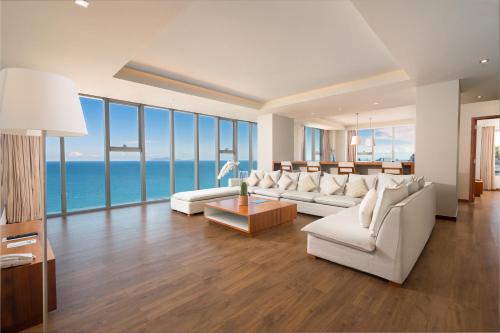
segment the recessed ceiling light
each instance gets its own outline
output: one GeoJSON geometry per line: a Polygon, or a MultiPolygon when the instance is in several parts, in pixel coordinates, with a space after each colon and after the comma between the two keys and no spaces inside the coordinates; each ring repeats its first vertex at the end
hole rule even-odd
{"type": "Polygon", "coordinates": [[[379,102],[375,102],[377,101],[373,102],[373,105],[379,105],[379,102]]]}
{"type": "Polygon", "coordinates": [[[86,8],[89,6],[89,2],[85,0],[75,0],[74,2],[75,4],[80,6],[86,8]]]}
{"type": "Polygon", "coordinates": [[[478,95],[477,98],[480,99],[484,96],[478,95]]]}
{"type": "Polygon", "coordinates": [[[489,62],[489,59],[485,58],[486,59],[481,59],[480,62],[481,64],[485,64],[485,63],[489,62]]]}

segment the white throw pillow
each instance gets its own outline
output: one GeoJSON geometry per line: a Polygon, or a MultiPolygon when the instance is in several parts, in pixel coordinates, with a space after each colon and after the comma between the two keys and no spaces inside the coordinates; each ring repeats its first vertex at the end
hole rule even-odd
{"type": "Polygon", "coordinates": [[[407,184],[406,185],[408,189],[408,195],[412,195],[412,194],[417,192],[418,190],[419,192],[419,186],[418,181],[413,181],[407,184]]]}
{"type": "Polygon", "coordinates": [[[266,170],[265,174],[264,179],[266,175],[270,175],[271,178],[275,185],[277,184],[280,178],[281,172],[280,170],[275,170],[277,171],[267,172],[266,170]]]}
{"type": "Polygon", "coordinates": [[[420,191],[423,187],[424,189],[425,183],[425,181],[424,176],[422,176],[417,179],[417,180],[419,188],[420,191]]]}
{"type": "Polygon", "coordinates": [[[338,195],[342,195],[344,194],[345,186],[348,180],[348,174],[344,174],[346,175],[333,175],[333,176],[337,183],[341,187],[333,194],[338,195]]]}
{"type": "Polygon", "coordinates": [[[327,195],[331,195],[338,191],[341,187],[336,181],[333,175],[328,174],[324,174],[320,179],[320,193],[327,195]]]}
{"type": "Polygon", "coordinates": [[[264,177],[264,179],[259,183],[259,187],[264,188],[270,188],[274,186],[275,184],[271,175],[270,174],[266,174],[264,177]]]}
{"type": "Polygon", "coordinates": [[[367,228],[370,226],[373,214],[374,209],[377,201],[377,191],[374,189],[370,189],[365,196],[360,204],[359,211],[359,221],[362,227],[367,228]]]}
{"type": "Polygon", "coordinates": [[[377,183],[378,176],[376,175],[364,175],[354,174],[350,174],[349,177],[349,182],[361,179],[364,180],[367,189],[371,189],[376,187],[377,183]]]}
{"type": "Polygon", "coordinates": [[[349,181],[346,186],[346,191],[345,195],[354,198],[359,198],[364,196],[368,191],[368,189],[363,179],[356,179],[358,180],[349,181]]]}
{"type": "Polygon", "coordinates": [[[408,188],[404,185],[394,188],[390,188],[386,187],[378,196],[376,204],[374,210],[371,223],[369,229],[372,237],[376,237],[381,227],[385,217],[393,205],[397,204],[408,196],[408,188]]]}
{"type": "Polygon", "coordinates": [[[255,172],[252,172],[250,176],[248,177],[246,181],[249,186],[257,186],[261,179],[259,178],[255,172]]]}
{"type": "Polygon", "coordinates": [[[311,192],[318,192],[319,190],[320,182],[321,172],[300,172],[299,181],[300,184],[302,178],[305,178],[310,177],[313,182],[315,185],[314,189],[311,190],[311,192]]]}
{"type": "Polygon", "coordinates": [[[300,174],[299,172],[291,172],[283,171],[283,174],[286,174],[292,181],[292,183],[288,186],[287,190],[296,190],[297,188],[298,183],[300,174]]]}
{"type": "Polygon", "coordinates": [[[305,174],[307,175],[301,175],[299,179],[298,188],[297,190],[300,192],[309,192],[313,190],[317,187],[312,178],[309,174],[305,174]]]}
{"type": "Polygon", "coordinates": [[[286,190],[290,185],[293,182],[291,178],[286,174],[282,174],[277,184],[278,184],[278,188],[283,189],[281,190],[286,190]]]}

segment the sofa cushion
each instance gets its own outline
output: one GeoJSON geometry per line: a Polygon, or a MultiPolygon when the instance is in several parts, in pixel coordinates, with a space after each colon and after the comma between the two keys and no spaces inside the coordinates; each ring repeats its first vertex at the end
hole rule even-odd
{"type": "Polygon", "coordinates": [[[247,190],[249,194],[255,193],[255,190],[259,188],[258,186],[249,186],[248,185],[247,190]]]}
{"type": "Polygon", "coordinates": [[[238,195],[240,190],[240,186],[235,186],[233,187],[225,187],[205,189],[192,191],[180,192],[173,194],[173,198],[174,197],[179,200],[187,201],[191,202],[211,199],[222,198],[228,196],[238,195]]]}
{"type": "Polygon", "coordinates": [[[358,179],[356,180],[351,180],[347,183],[346,188],[345,195],[354,198],[359,198],[364,196],[368,191],[367,185],[363,179],[358,179]]]}
{"type": "MultiPolygon", "coordinates": [[[[316,186],[313,190],[310,191],[315,192],[319,192],[319,191],[321,172],[300,172],[299,179],[299,183],[300,183],[302,178],[306,177],[310,177],[316,186]]],[[[297,191],[298,189],[300,187],[297,187],[297,191]]]]}
{"type": "Polygon", "coordinates": [[[417,180],[415,180],[407,184],[406,185],[408,189],[408,195],[413,195],[411,194],[418,192],[420,188],[419,189],[419,184],[417,180]]]}
{"type": "Polygon", "coordinates": [[[332,195],[328,196],[323,196],[315,197],[313,201],[322,204],[341,207],[352,207],[360,203],[362,199],[338,195],[332,195]]]}
{"type": "Polygon", "coordinates": [[[272,197],[276,198],[280,198],[281,194],[285,192],[284,190],[277,188],[265,188],[267,189],[260,188],[256,188],[254,191],[255,194],[260,195],[272,197]]]}
{"type": "Polygon", "coordinates": [[[277,184],[280,178],[281,174],[281,170],[275,170],[277,171],[272,171],[270,172],[266,171],[264,177],[268,175],[269,175],[274,183],[274,187],[277,187],[277,184]]]}
{"type": "Polygon", "coordinates": [[[402,185],[395,188],[391,188],[387,187],[383,189],[382,193],[378,195],[377,202],[374,209],[372,220],[369,227],[369,231],[373,237],[377,236],[384,219],[387,214],[392,207],[407,197],[408,197],[408,189],[406,185],[402,185]]]}
{"type": "Polygon", "coordinates": [[[378,177],[377,175],[364,175],[354,174],[350,174],[349,177],[349,181],[347,182],[355,181],[361,179],[364,181],[366,186],[368,190],[376,187],[377,183],[378,177]]]}
{"type": "Polygon", "coordinates": [[[259,182],[259,187],[262,188],[266,189],[269,188],[274,187],[275,183],[273,179],[270,174],[266,174],[263,179],[259,182]]]}
{"type": "Polygon", "coordinates": [[[341,189],[343,185],[339,184],[333,176],[334,175],[328,174],[324,174],[320,179],[320,193],[326,195],[330,195],[334,194],[341,189]]]}
{"type": "Polygon", "coordinates": [[[315,197],[321,196],[321,194],[316,192],[307,192],[291,191],[287,191],[282,194],[281,193],[281,197],[292,200],[302,201],[309,202],[314,202],[315,197]]]}
{"type": "Polygon", "coordinates": [[[252,187],[254,187],[258,185],[261,179],[260,179],[256,173],[252,172],[250,176],[247,179],[247,184],[251,186],[252,187]]]}
{"type": "Polygon", "coordinates": [[[288,176],[292,181],[292,182],[287,188],[287,190],[296,190],[297,188],[300,172],[293,172],[283,171],[283,174],[288,176]]]}
{"type": "Polygon", "coordinates": [[[316,189],[318,187],[317,186],[310,175],[309,174],[305,174],[300,176],[298,185],[297,190],[297,191],[304,192],[309,192],[316,189]]]}
{"type": "Polygon", "coordinates": [[[415,175],[396,175],[381,173],[379,173],[378,176],[377,192],[380,194],[384,188],[389,187],[396,187],[400,185],[405,184],[405,185],[411,182],[415,179],[415,175]]]}
{"type": "Polygon", "coordinates": [[[377,193],[376,189],[372,188],[365,196],[360,204],[359,211],[359,222],[362,227],[367,228],[370,226],[373,214],[374,209],[377,201],[377,193]]]}
{"type": "Polygon", "coordinates": [[[373,252],[375,249],[375,239],[370,236],[369,230],[360,226],[358,220],[358,210],[359,206],[349,208],[340,214],[331,215],[306,225],[302,230],[322,239],[343,245],[351,247],[355,249],[367,252],[373,252]]]}

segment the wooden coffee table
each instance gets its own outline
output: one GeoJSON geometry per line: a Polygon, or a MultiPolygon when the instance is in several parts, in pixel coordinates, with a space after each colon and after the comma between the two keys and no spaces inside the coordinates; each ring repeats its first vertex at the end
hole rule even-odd
{"type": "Polygon", "coordinates": [[[204,215],[209,221],[214,222],[249,235],[253,235],[259,232],[273,227],[278,225],[292,222],[297,216],[297,205],[293,203],[271,200],[259,199],[250,197],[248,206],[240,206],[237,198],[216,201],[205,204],[204,215]]]}

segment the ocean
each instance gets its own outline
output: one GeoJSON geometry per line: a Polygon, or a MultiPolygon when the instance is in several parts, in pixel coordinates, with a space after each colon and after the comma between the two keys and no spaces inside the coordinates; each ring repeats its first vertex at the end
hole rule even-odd
{"type": "MultiPolygon", "coordinates": [[[[103,161],[67,161],[66,166],[66,193],[67,211],[73,211],[105,207],[105,169],[103,161]]],[[[116,205],[139,202],[141,198],[140,161],[110,161],[111,204],[116,205]]],[[[170,198],[170,161],[146,161],[146,200],[156,200],[170,198]]],[[[61,211],[60,162],[48,161],[47,166],[47,213],[57,213],[61,211]]],[[[175,161],[175,192],[194,190],[194,161],[175,161]]],[[[200,188],[216,187],[215,161],[199,161],[199,174],[200,188]]],[[[240,161],[239,171],[248,171],[248,161],[240,161]]],[[[221,180],[221,186],[227,186],[228,179],[232,177],[232,172],[221,180]]],[[[223,166],[226,161],[221,161],[219,165],[223,166]]]]}

